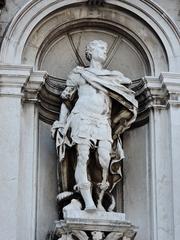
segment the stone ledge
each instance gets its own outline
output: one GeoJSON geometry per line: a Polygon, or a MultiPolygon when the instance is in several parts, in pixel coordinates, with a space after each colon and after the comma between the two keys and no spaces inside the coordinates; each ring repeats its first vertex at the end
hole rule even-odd
{"type": "Polygon", "coordinates": [[[96,211],[91,213],[85,212],[87,211],[76,210],[72,210],[70,211],[66,211],[66,212],[64,216],[64,220],[57,221],[55,222],[55,226],[54,235],[59,238],[65,235],[73,235],[73,234],[77,235],[77,233],[83,232],[88,235],[88,234],[92,234],[92,232],[100,232],[104,234],[104,236],[110,234],[114,233],[114,234],[122,237],[122,239],[134,239],[135,236],[137,232],[137,228],[130,223],[130,222],[125,220],[125,215],[124,213],[106,212],[96,211]]]}

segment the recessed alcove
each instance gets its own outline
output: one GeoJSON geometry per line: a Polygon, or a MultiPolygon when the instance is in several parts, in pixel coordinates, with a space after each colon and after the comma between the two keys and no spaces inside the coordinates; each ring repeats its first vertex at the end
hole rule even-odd
{"type": "Polygon", "coordinates": [[[58,35],[56,31],[54,39],[52,35],[41,47],[37,57],[38,65],[38,70],[46,70],[50,75],[40,95],[41,100],[40,107],[40,140],[39,175],[39,179],[49,176],[50,184],[47,177],[45,181],[39,181],[40,189],[52,184],[54,191],[54,204],[52,198],[47,201],[48,196],[53,194],[48,191],[45,193],[39,191],[39,201],[43,205],[38,210],[38,237],[43,236],[43,227],[49,224],[50,219],[46,219],[43,215],[44,211],[51,216],[50,212],[55,213],[55,204],[56,182],[55,177],[56,173],[55,168],[55,164],[51,161],[56,161],[57,157],[50,138],[50,127],[53,121],[58,118],[60,103],[59,95],[63,88],[68,75],[73,68],[78,65],[88,66],[88,63],[85,58],[85,46],[90,40],[99,39],[106,41],[108,44],[108,57],[105,66],[109,69],[121,71],[128,77],[134,81],[134,90],[138,89],[137,94],[140,105],[144,105],[144,111],[138,113],[140,116],[139,127],[135,126],[124,134],[123,138],[123,142],[126,158],[124,161],[123,181],[117,185],[114,191],[116,202],[116,210],[126,212],[129,221],[132,217],[135,224],[140,227],[139,234],[139,239],[144,239],[150,226],[150,220],[149,216],[150,210],[149,200],[148,174],[149,146],[148,133],[149,135],[148,122],[148,115],[146,111],[146,102],[144,85],[142,84],[144,76],[152,74],[153,70],[146,54],[144,50],[136,40],[133,40],[122,33],[99,27],[81,27],[65,31],[58,35]],[[45,208],[49,201],[51,208],[45,208]],[[141,85],[140,89],[136,87],[141,85]],[[54,178],[52,175],[54,170],[54,178]]]}
{"type": "Polygon", "coordinates": [[[40,240],[44,238],[47,227],[51,226],[52,220],[56,215],[56,196],[57,192],[56,169],[56,163],[57,159],[55,149],[50,134],[50,127],[53,121],[57,119],[59,114],[60,102],[59,94],[63,89],[68,75],[76,65],[87,66],[88,63],[85,57],[85,48],[87,43],[94,39],[100,39],[108,42],[108,55],[107,60],[104,64],[104,67],[112,70],[118,70],[133,81],[135,91],[137,90],[137,97],[141,106],[143,105],[144,110],[139,110],[139,117],[138,128],[136,125],[125,133],[123,137],[123,142],[126,158],[124,161],[123,181],[118,184],[114,193],[116,197],[117,204],[116,209],[127,213],[127,217],[130,221],[132,217],[135,224],[140,227],[139,234],[139,240],[150,239],[150,233],[147,239],[147,233],[150,228],[150,215],[149,194],[150,190],[148,186],[149,177],[148,162],[149,158],[148,121],[148,115],[146,107],[146,98],[145,87],[142,80],[144,76],[151,76],[156,74],[161,71],[167,71],[169,67],[165,50],[160,40],[150,27],[134,15],[120,9],[110,8],[108,5],[104,7],[99,7],[95,10],[90,8],[85,5],[79,5],[57,11],[44,19],[35,30],[33,30],[27,41],[23,51],[22,60],[23,64],[34,64],[35,70],[47,71],[49,76],[40,93],[40,97],[41,101],[39,110],[40,114],[39,127],[39,162],[38,177],[39,181],[37,219],[37,235],[40,240]]]}
{"type": "MultiPolygon", "coordinates": [[[[139,227],[138,240],[151,239],[150,229],[152,228],[151,223],[152,217],[150,200],[151,196],[150,181],[150,175],[151,167],[149,162],[150,146],[148,104],[148,89],[145,82],[142,80],[144,76],[159,76],[160,72],[165,72],[173,68],[172,51],[162,29],[154,19],[143,13],[148,11],[144,6],[144,12],[140,10],[140,6],[136,7],[131,3],[122,1],[107,1],[108,3],[103,6],[99,6],[95,8],[87,5],[85,1],[67,1],[49,2],[49,7],[43,9],[42,5],[38,6],[39,12],[38,18],[29,16],[25,19],[26,14],[20,16],[22,21],[13,22],[15,30],[7,34],[15,34],[13,41],[9,49],[5,47],[7,43],[3,43],[2,58],[6,62],[33,66],[34,70],[43,71],[47,71],[48,76],[40,91],[39,96],[40,101],[39,108],[39,134],[37,174],[36,231],[36,238],[40,240],[44,240],[48,230],[52,229],[53,220],[57,219],[56,202],[57,187],[56,174],[56,163],[57,159],[56,154],[55,145],[51,137],[50,130],[52,122],[57,119],[60,105],[60,100],[59,95],[65,85],[65,82],[69,73],[75,66],[80,65],[87,66],[88,62],[86,61],[84,52],[86,44],[91,40],[96,39],[100,39],[108,42],[108,57],[104,67],[110,69],[119,71],[134,81],[132,87],[136,92],[136,96],[140,104],[138,119],[135,125],[123,135],[123,142],[126,158],[124,162],[124,174],[122,184],[118,185],[116,190],[117,210],[121,210],[127,213],[127,218],[139,227]],[[18,32],[20,28],[16,28],[20,22],[24,29],[19,37],[18,32]]],[[[37,3],[33,3],[32,9],[37,3]]]]}
{"type": "Polygon", "coordinates": [[[2,223],[3,235],[12,239],[45,240],[48,230],[53,230],[53,222],[57,219],[56,196],[58,191],[56,171],[57,167],[57,156],[54,142],[51,138],[50,132],[53,121],[58,118],[61,101],[59,96],[65,85],[68,74],[77,65],[87,65],[84,52],[86,43],[93,39],[101,39],[108,42],[108,58],[104,67],[113,70],[119,70],[133,81],[131,88],[135,91],[139,106],[137,119],[130,129],[125,132],[122,137],[126,157],[123,163],[123,182],[117,186],[115,193],[117,204],[116,209],[124,211],[127,219],[139,227],[137,240],[178,239],[179,233],[179,163],[179,95],[180,43],[180,35],[176,25],[163,9],[152,0],[106,0],[104,6],[92,6],[87,4],[87,0],[30,0],[19,11],[9,24],[3,37],[0,56],[1,86],[1,116],[2,144],[3,154],[1,166],[3,175],[2,196],[2,207],[5,199],[7,207],[2,209],[2,223]]]}

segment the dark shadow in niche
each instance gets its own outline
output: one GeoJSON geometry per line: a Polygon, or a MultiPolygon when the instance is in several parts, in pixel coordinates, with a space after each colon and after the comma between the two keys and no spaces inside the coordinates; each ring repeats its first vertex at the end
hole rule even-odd
{"type": "Polygon", "coordinates": [[[105,1],[103,0],[88,0],[88,5],[92,5],[97,6],[95,5],[102,6],[103,5],[105,1]]]}
{"type": "Polygon", "coordinates": [[[2,9],[5,5],[5,0],[0,0],[0,9],[2,9]]]}

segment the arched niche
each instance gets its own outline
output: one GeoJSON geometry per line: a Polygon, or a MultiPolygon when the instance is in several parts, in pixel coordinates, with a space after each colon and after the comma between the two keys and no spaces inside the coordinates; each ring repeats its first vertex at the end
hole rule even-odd
{"type": "MultiPolygon", "coordinates": [[[[33,64],[36,69],[43,68],[42,55],[47,58],[51,56],[48,55],[50,47],[56,54],[56,60],[58,57],[59,67],[62,59],[64,60],[64,56],[68,55],[70,51],[66,48],[72,48],[72,44],[68,46],[69,39],[64,39],[65,45],[58,46],[58,41],[62,38],[64,34],[68,34],[71,39],[75,49],[79,48],[78,51],[81,52],[81,58],[86,42],[94,37],[106,40],[107,39],[110,48],[113,48],[114,57],[111,56],[112,61],[109,65],[113,67],[112,62],[116,59],[119,65],[114,67],[123,69],[121,71],[133,78],[143,77],[143,75],[159,75],[160,72],[169,70],[169,64],[166,51],[161,41],[158,36],[146,22],[137,18],[137,16],[121,8],[117,9],[108,4],[106,7],[99,7],[95,9],[84,5],[86,4],[76,4],[49,15],[41,22],[35,28],[26,42],[22,53],[21,60],[22,64],[33,64]],[[124,57],[134,51],[134,54],[129,55],[129,60],[133,59],[128,64],[124,61],[116,58],[115,50],[120,51],[121,49],[127,51],[117,55],[124,57]],[[86,32],[86,36],[81,36],[87,39],[82,39],[78,42],[77,32],[79,29],[80,35],[86,32]],[[88,30],[92,32],[92,28],[98,32],[99,30],[99,34],[93,34],[87,36],[88,30]],[[136,77],[129,73],[133,69],[136,74],[139,69],[139,73],[136,77]],[[119,37],[119,41],[117,41],[116,46],[113,46],[113,42],[119,37]],[[110,39],[106,38],[108,34],[110,38],[110,33],[115,35],[110,39]],[[64,46],[67,52],[62,52],[64,46]],[[137,62],[142,67],[135,66],[137,62]],[[76,39],[74,39],[76,30],[76,39]],[[132,68],[136,67],[137,71],[132,68]]],[[[58,77],[65,77],[67,73],[64,74],[60,66],[61,74],[57,74],[57,71],[53,72],[51,68],[49,72],[58,77]]],[[[69,67],[68,71],[73,67],[72,63],[66,62],[69,67]]],[[[73,59],[73,54],[68,57],[73,59]]],[[[78,64],[77,60],[73,65],[78,64]]]]}
{"type": "MultiPolygon", "coordinates": [[[[37,239],[45,239],[45,235],[52,224],[52,220],[55,215],[55,202],[56,188],[54,164],[52,163],[56,157],[54,146],[50,136],[50,123],[57,118],[59,106],[58,96],[63,87],[64,82],[70,70],[78,64],[87,64],[84,57],[84,49],[87,42],[92,39],[97,38],[107,41],[109,45],[108,60],[105,67],[121,71],[133,80],[140,78],[146,75],[158,76],[162,71],[173,71],[180,66],[180,57],[179,34],[174,24],[168,16],[156,5],[151,1],[140,0],[134,1],[128,0],[124,1],[112,0],[107,0],[105,5],[93,8],[87,5],[85,0],[38,0],[27,3],[24,7],[15,17],[12,21],[5,35],[1,48],[1,63],[21,65],[22,64],[32,65],[35,70],[45,70],[54,77],[52,82],[50,78],[45,84],[41,91],[41,105],[39,127],[39,144],[37,210],[36,218],[37,224],[37,239]],[[54,206],[50,205],[54,202],[54,206]]],[[[123,208],[128,214],[129,219],[140,228],[139,233],[139,240],[152,239],[149,230],[151,227],[151,215],[149,202],[150,192],[148,185],[149,178],[148,159],[149,143],[148,126],[147,124],[141,127],[133,129],[126,133],[123,140],[126,153],[126,168],[124,179],[124,203],[122,200],[122,189],[117,189],[117,196],[119,196],[119,200],[117,208],[123,208]]]]}
{"type": "MultiPolygon", "coordinates": [[[[7,31],[2,44],[1,51],[1,62],[7,63],[18,64],[22,63],[23,52],[28,38],[32,37],[33,32],[37,32],[41,25],[46,22],[45,28],[41,36],[36,37],[36,44],[30,47],[39,48],[39,46],[48,35],[63,22],[68,24],[70,21],[73,22],[78,19],[93,18],[96,23],[99,19],[114,23],[127,29],[134,33],[140,39],[144,42],[154,62],[156,63],[156,59],[159,59],[158,52],[153,42],[153,38],[158,38],[161,46],[167,56],[167,60],[169,67],[169,71],[174,71],[179,65],[179,33],[174,23],[160,7],[151,1],[140,0],[133,2],[129,0],[124,1],[112,0],[107,0],[104,8],[100,7],[92,8],[88,7],[86,11],[81,11],[79,15],[72,12],[70,7],[78,5],[80,9],[83,4],[87,4],[85,0],[64,0],[60,1],[54,0],[46,0],[44,1],[32,1],[28,2],[12,21],[7,31]],[[55,14],[66,8],[68,9],[65,14],[60,15],[59,18],[54,18],[55,14]],[[151,32],[147,32],[145,25],[149,28],[151,32]],[[126,19],[123,15],[125,14],[129,16],[126,19]],[[137,24],[141,22],[144,26],[137,24]],[[157,37],[152,37],[151,33],[157,37]],[[122,11],[124,14],[118,14],[122,11]]],[[[159,68],[159,64],[155,64],[154,73],[158,75],[163,69],[163,67],[159,68]]],[[[33,54],[33,49],[31,49],[31,53],[33,54]]]]}

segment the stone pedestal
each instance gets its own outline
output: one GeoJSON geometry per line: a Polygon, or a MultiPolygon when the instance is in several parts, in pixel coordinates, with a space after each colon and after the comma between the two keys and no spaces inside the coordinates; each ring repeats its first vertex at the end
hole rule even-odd
{"type": "Polygon", "coordinates": [[[62,240],[67,239],[71,240],[75,239],[82,240],[91,240],[89,239],[96,240],[116,240],[120,239],[125,240],[133,240],[135,237],[138,229],[129,222],[125,220],[125,214],[121,213],[116,213],[112,212],[112,213],[97,211],[89,213],[85,211],[77,210],[70,210],[64,212],[64,220],[56,221],[55,224],[55,229],[53,235],[51,239],[55,239],[62,240]]]}

